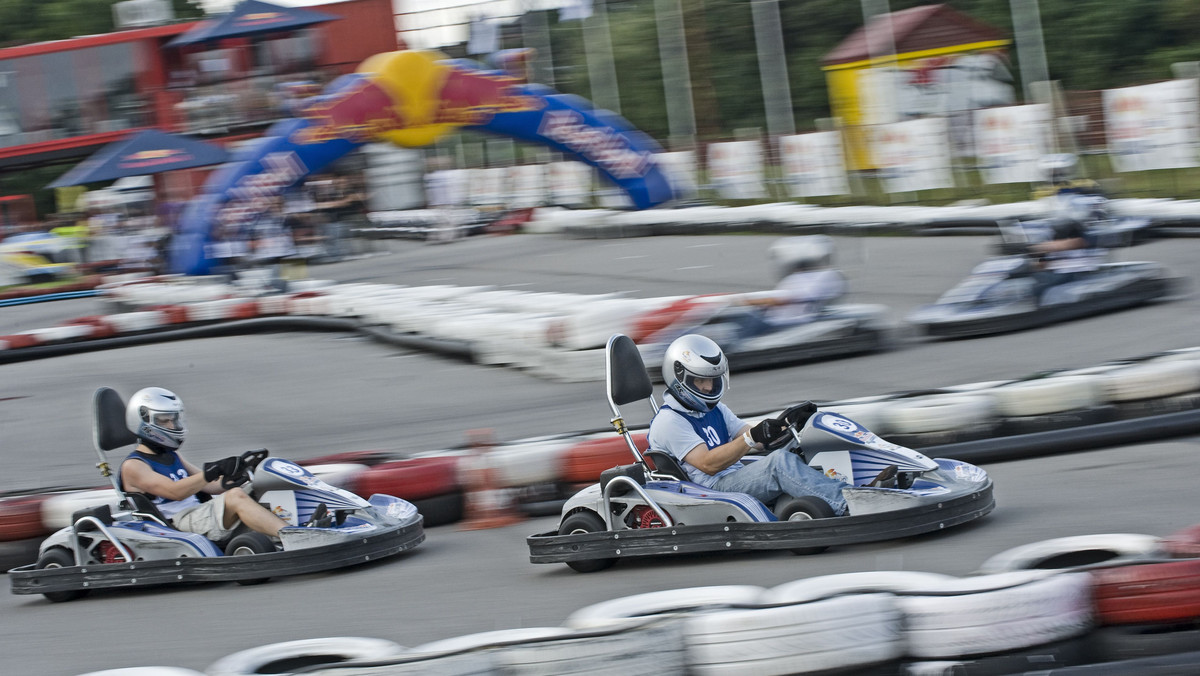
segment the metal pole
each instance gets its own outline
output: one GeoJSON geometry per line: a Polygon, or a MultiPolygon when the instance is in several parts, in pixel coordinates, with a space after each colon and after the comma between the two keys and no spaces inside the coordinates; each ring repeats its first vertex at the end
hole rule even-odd
{"type": "Polygon", "coordinates": [[[696,126],[690,72],[681,6],[679,0],[655,0],[655,10],[667,113],[672,148],[680,144],[689,149],[695,146],[696,126]]]}
{"type": "Polygon", "coordinates": [[[552,52],[548,24],[544,11],[539,11],[531,7],[533,3],[527,0],[525,4],[525,12],[522,18],[522,28],[524,44],[535,51],[530,74],[531,81],[555,87],[553,70],[552,52]]]}
{"type": "Polygon", "coordinates": [[[593,16],[581,22],[593,102],[600,108],[605,108],[619,114],[620,110],[619,91],[614,62],[606,8],[606,0],[595,0],[593,16]]]}
{"type": "Polygon", "coordinates": [[[755,30],[759,67],[769,136],[776,140],[779,136],[795,134],[795,127],[778,6],[778,0],[752,0],[751,5],[755,30]]]}
{"type": "Polygon", "coordinates": [[[1026,102],[1052,103],[1048,100],[1039,100],[1038,91],[1033,87],[1034,83],[1048,81],[1049,77],[1040,18],[1040,10],[1037,0],[1010,0],[1010,9],[1012,16],[1014,33],[1020,66],[1021,76],[1026,102]]]}

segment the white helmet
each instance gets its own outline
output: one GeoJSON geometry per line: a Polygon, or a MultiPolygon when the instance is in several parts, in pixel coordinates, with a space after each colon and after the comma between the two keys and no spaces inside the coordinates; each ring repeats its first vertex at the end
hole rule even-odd
{"type": "Polygon", "coordinates": [[[1038,162],[1038,169],[1044,181],[1053,185],[1068,183],[1077,178],[1078,159],[1074,154],[1066,153],[1060,153],[1042,156],[1038,162]]]}
{"type": "Polygon", "coordinates": [[[183,443],[186,433],[183,404],[180,398],[168,390],[157,387],[150,387],[137,391],[129,400],[126,410],[126,427],[141,440],[156,451],[177,449],[183,443]]]}
{"type": "Polygon", "coordinates": [[[715,342],[702,335],[690,334],[679,337],[670,344],[665,353],[662,369],[663,379],[669,391],[685,406],[695,411],[704,412],[714,408],[728,389],[728,362],[723,352],[715,342]],[[712,379],[712,386],[706,391],[696,386],[696,379],[712,379]]]}
{"type": "Polygon", "coordinates": [[[782,238],[776,241],[769,247],[769,256],[780,276],[784,277],[794,272],[830,266],[833,261],[835,248],[832,238],[825,235],[811,235],[782,238]]]}

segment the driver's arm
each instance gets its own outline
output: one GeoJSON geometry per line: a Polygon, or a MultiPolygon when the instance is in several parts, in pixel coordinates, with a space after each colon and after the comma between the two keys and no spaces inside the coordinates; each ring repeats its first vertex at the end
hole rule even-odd
{"type": "Polygon", "coordinates": [[[205,489],[208,483],[204,479],[202,472],[194,472],[195,468],[185,462],[185,466],[189,472],[189,476],[178,481],[174,481],[152,470],[146,463],[139,460],[125,460],[120,469],[122,481],[127,492],[143,492],[173,501],[185,499],[205,489]]]}
{"type": "MultiPolygon", "coordinates": [[[[225,489],[221,488],[221,477],[216,478],[213,482],[209,482],[200,490],[209,494],[215,495],[223,493],[225,489]]],[[[197,467],[185,459],[180,458],[182,462],[189,474],[189,478],[199,475],[203,476],[203,470],[197,467]]]]}
{"type": "Polygon", "coordinates": [[[751,426],[747,424],[738,430],[730,442],[710,449],[702,442],[690,450],[684,458],[685,461],[708,475],[714,475],[736,463],[744,456],[754,448],[745,443],[744,436],[749,430],[751,426]]]}

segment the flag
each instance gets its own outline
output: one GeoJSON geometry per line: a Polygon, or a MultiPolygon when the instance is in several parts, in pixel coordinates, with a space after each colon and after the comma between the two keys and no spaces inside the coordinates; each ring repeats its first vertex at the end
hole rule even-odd
{"type": "Polygon", "coordinates": [[[498,31],[496,25],[490,22],[485,17],[478,17],[471,21],[469,28],[469,38],[467,48],[467,54],[488,54],[497,50],[498,46],[498,31]]]}
{"type": "Polygon", "coordinates": [[[567,0],[567,3],[559,9],[559,21],[581,20],[592,16],[592,0],[567,0]]]}

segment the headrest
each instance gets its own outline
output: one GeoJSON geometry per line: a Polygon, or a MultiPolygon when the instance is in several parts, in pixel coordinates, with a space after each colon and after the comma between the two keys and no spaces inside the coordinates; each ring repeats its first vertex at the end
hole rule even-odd
{"type": "Polygon", "coordinates": [[[631,338],[622,334],[616,334],[610,338],[606,348],[609,397],[614,404],[618,406],[652,397],[653,386],[637,346],[631,338]]]}
{"type": "Polygon", "coordinates": [[[126,427],[125,420],[126,407],[120,395],[113,388],[101,387],[95,392],[93,400],[93,435],[96,448],[106,451],[138,443],[137,437],[126,427]]]}

